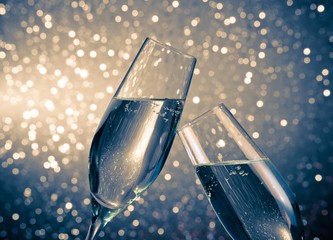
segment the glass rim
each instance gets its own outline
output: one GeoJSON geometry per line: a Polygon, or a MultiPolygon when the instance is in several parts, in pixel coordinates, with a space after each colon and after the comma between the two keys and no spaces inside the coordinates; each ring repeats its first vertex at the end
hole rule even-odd
{"type": "Polygon", "coordinates": [[[224,103],[221,103],[204,112],[187,123],[185,124],[177,130],[177,132],[181,132],[184,129],[188,127],[190,127],[196,125],[200,120],[205,118],[206,117],[212,112],[219,108],[219,109],[223,109],[229,115],[233,116],[229,110],[224,103]]]}
{"type": "Polygon", "coordinates": [[[196,57],[192,55],[178,49],[170,45],[163,43],[162,43],[155,39],[151,37],[146,37],[142,45],[145,45],[146,42],[150,41],[157,45],[168,48],[168,49],[172,50],[172,51],[185,56],[191,58],[195,61],[196,61],[196,57]]]}
{"type": "MultiPolygon", "coordinates": [[[[188,61],[188,63],[186,62],[190,67],[190,72],[189,70],[187,74],[186,82],[182,88],[181,97],[173,98],[153,98],[159,100],[172,99],[181,100],[185,101],[186,98],[188,93],[189,88],[194,71],[197,60],[196,57],[193,56],[189,54],[179,50],[176,48],[166,44],[162,43],[157,40],[150,37],[146,37],[142,43],[137,53],[131,63],[129,67],[113,96],[113,97],[122,98],[124,97],[118,97],[118,96],[121,91],[121,89],[127,80],[129,73],[135,64],[141,53],[146,47],[153,47],[157,46],[168,51],[175,53],[180,55],[176,57],[182,58],[183,61],[188,61]],[[148,46],[150,42],[151,46],[148,46]]],[[[143,97],[125,97],[128,99],[154,99],[151,97],[146,96],[148,97],[141,98],[143,97]]],[[[178,92],[177,95],[179,95],[178,92]]]]}

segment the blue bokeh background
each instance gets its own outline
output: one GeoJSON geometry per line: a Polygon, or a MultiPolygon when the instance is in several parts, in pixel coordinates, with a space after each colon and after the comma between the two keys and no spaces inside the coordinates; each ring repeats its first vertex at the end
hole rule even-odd
{"type": "MultiPolygon", "coordinates": [[[[149,36],[196,56],[198,61],[180,125],[221,102],[228,106],[249,133],[273,161],[297,196],[305,226],[306,239],[330,239],[332,235],[333,215],[333,150],[332,86],[333,62],[333,6],[331,1],[211,1],[207,0],[185,1],[137,1],[131,0],[75,1],[41,0],[15,1],[0,1],[0,190],[0,239],[84,239],[90,220],[90,207],[87,166],[89,148],[94,132],[107,105],[144,39],[149,36]]],[[[228,239],[203,193],[189,160],[177,137],[165,166],[158,178],[141,199],[131,205],[107,226],[101,236],[108,239],[228,239]]]]}

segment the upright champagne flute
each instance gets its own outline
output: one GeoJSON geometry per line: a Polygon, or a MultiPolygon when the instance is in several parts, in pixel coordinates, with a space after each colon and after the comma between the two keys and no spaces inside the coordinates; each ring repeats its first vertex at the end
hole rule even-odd
{"type": "Polygon", "coordinates": [[[178,132],[180,138],[195,168],[198,177],[213,208],[223,226],[232,239],[259,240],[275,239],[280,240],[298,240],[304,238],[303,227],[299,208],[294,195],[278,171],[270,160],[259,148],[233,116],[224,104],[220,104],[181,128],[178,132]]]}
{"type": "Polygon", "coordinates": [[[103,116],[92,141],[89,158],[89,178],[91,194],[92,212],[92,221],[86,239],[96,239],[99,233],[107,223],[132,202],[139,197],[141,193],[147,189],[158,176],[165,162],[175,136],[177,127],[188,91],[196,61],[194,57],[183,53],[167,45],[162,44],[147,37],[111,101],[103,116]]]}

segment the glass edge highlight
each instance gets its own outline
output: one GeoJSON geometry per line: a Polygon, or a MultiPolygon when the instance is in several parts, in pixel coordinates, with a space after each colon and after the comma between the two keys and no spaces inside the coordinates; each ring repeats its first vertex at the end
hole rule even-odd
{"type": "Polygon", "coordinates": [[[193,125],[196,125],[197,123],[198,122],[216,109],[219,108],[226,110],[228,110],[228,109],[224,103],[221,103],[204,112],[193,119],[189,122],[184,124],[184,125],[177,129],[177,134],[178,134],[184,129],[193,125]]]}
{"type": "Polygon", "coordinates": [[[162,43],[154,38],[150,37],[146,37],[143,43],[143,46],[145,42],[151,41],[160,46],[166,47],[173,51],[177,53],[185,56],[192,59],[196,62],[196,57],[192,55],[182,51],[170,45],[163,43],[162,43]]]}

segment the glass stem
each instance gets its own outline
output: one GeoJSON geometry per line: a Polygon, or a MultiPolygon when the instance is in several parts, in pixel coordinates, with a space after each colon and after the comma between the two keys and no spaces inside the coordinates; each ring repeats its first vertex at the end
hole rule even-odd
{"type": "Polygon", "coordinates": [[[96,239],[100,232],[108,222],[108,221],[103,220],[103,219],[100,215],[99,217],[93,216],[92,219],[87,235],[85,239],[86,240],[92,240],[96,239]]]}
{"type": "Polygon", "coordinates": [[[86,237],[85,240],[93,240],[97,239],[98,235],[108,222],[112,220],[117,214],[122,211],[122,208],[114,209],[110,209],[105,207],[101,205],[92,197],[92,204],[93,214],[90,226],[86,237]]]}

